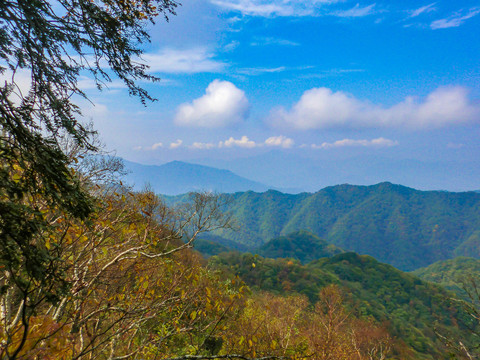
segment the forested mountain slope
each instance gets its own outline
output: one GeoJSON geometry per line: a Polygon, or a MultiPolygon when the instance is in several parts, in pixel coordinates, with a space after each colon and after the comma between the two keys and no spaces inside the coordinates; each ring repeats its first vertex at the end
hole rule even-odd
{"type": "Polygon", "coordinates": [[[293,258],[305,263],[325,257],[331,257],[345,251],[329,243],[315,235],[307,231],[301,230],[271,240],[256,250],[259,255],[270,258],[293,258]]]}
{"type": "Polygon", "coordinates": [[[480,277],[480,260],[467,257],[458,257],[456,258],[437,262],[425,268],[418,269],[413,272],[413,274],[424,280],[439,284],[446,288],[455,292],[462,297],[468,297],[463,288],[465,286],[469,287],[472,279],[479,283],[480,277]]]}
{"type": "Polygon", "coordinates": [[[342,288],[350,304],[350,310],[359,318],[374,318],[376,322],[386,324],[388,330],[398,343],[405,342],[407,350],[404,354],[397,354],[396,359],[448,359],[448,351],[444,348],[441,340],[435,333],[435,329],[441,333],[452,333],[467,344],[472,340],[468,330],[461,325],[465,315],[461,310],[452,305],[449,299],[454,295],[441,287],[424,281],[410,274],[400,271],[389,265],[381,263],[369,256],[352,253],[343,253],[330,258],[325,258],[303,265],[294,260],[265,258],[247,253],[237,253],[222,253],[209,259],[212,267],[236,274],[253,289],[281,294],[299,293],[307,296],[312,303],[316,302],[322,288],[330,284],[336,284],[342,288]]]}
{"type": "Polygon", "coordinates": [[[247,192],[229,195],[231,201],[227,208],[234,216],[238,225],[238,230],[223,230],[215,234],[254,249],[264,244],[273,238],[301,230],[308,231],[343,249],[369,255],[403,270],[412,270],[429,265],[437,261],[464,255],[476,257],[480,256],[480,194],[474,192],[456,193],[440,191],[421,191],[389,183],[382,183],[372,186],[362,186],[342,185],[325,188],[315,193],[303,193],[296,195],[285,194],[271,190],[263,193],[247,192]]]}

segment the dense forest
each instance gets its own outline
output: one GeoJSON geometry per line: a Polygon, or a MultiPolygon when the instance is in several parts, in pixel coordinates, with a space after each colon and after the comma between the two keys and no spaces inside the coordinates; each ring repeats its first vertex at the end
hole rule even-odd
{"type": "MultiPolygon", "coordinates": [[[[480,194],[474,192],[456,193],[441,191],[421,191],[389,183],[382,183],[371,186],[340,185],[326,188],[314,193],[304,193],[296,195],[286,194],[271,190],[263,193],[247,192],[230,194],[230,202],[226,209],[236,218],[238,230],[220,230],[214,234],[226,240],[216,239],[230,248],[232,241],[248,247],[252,252],[273,238],[301,230],[309,231],[332,244],[345,250],[369,255],[405,271],[409,271],[427,266],[437,261],[449,259],[458,256],[480,257],[480,194]]],[[[169,203],[182,202],[182,196],[166,198],[169,203]]]]}

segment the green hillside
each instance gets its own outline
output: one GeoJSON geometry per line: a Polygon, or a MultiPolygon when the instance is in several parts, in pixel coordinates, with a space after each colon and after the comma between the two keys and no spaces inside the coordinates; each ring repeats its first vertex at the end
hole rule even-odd
{"type": "Polygon", "coordinates": [[[246,253],[226,253],[211,258],[210,263],[214,267],[235,273],[253,289],[273,292],[278,294],[295,293],[305,294],[312,302],[316,301],[321,288],[331,283],[340,285],[348,296],[351,310],[359,317],[373,317],[376,321],[387,325],[391,334],[405,343],[412,353],[408,358],[415,359],[448,359],[448,353],[434,331],[435,326],[441,332],[456,334],[465,344],[471,341],[469,332],[460,326],[465,315],[448,301],[453,294],[436,285],[424,281],[410,274],[402,272],[387,264],[383,264],[368,256],[351,253],[343,253],[330,258],[323,258],[303,266],[297,261],[286,259],[270,259],[246,253]]]}
{"type": "Polygon", "coordinates": [[[256,250],[256,253],[264,257],[273,258],[293,258],[299,260],[303,263],[307,263],[314,260],[325,257],[330,257],[343,252],[343,250],[328,242],[309,232],[301,230],[290,234],[273,239],[266,243],[256,250]]]}
{"type": "Polygon", "coordinates": [[[458,257],[456,258],[437,262],[427,267],[416,270],[412,273],[422,279],[428,281],[439,284],[446,288],[455,292],[462,297],[466,297],[466,294],[462,287],[465,282],[468,287],[468,279],[473,278],[480,281],[480,260],[467,257],[458,257]]]}
{"type": "Polygon", "coordinates": [[[230,195],[232,201],[227,209],[232,212],[239,226],[237,231],[225,230],[215,234],[221,237],[252,248],[261,246],[271,239],[301,230],[308,231],[343,249],[369,255],[403,270],[412,270],[429,265],[437,261],[465,255],[476,257],[480,257],[480,194],[474,192],[456,193],[440,191],[420,191],[389,183],[381,183],[373,186],[362,186],[342,185],[326,188],[316,193],[304,193],[296,195],[285,194],[271,190],[264,193],[247,192],[230,195]]]}

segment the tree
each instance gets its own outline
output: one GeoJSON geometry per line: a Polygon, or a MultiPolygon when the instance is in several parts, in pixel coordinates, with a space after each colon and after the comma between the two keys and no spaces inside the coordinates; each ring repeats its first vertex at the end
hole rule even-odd
{"type": "Polygon", "coordinates": [[[92,1],[88,0],[12,0],[0,2],[0,72],[3,78],[0,90],[0,246],[1,293],[6,293],[10,288],[23,289],[24,311],[30,307],[28,289],[32,282],[40,282],[45,291],[44,296],[52,302],[57,301],[68,286],[55,258],[45,246],[45,240],[55,228],[49,218],[52,214],[46,207],[69,217],[85,220],[94,208],[94,201],[81,186],[78,178],[69,166],[69,160],[59,145],[59,137],[70,137],[79,147],[94,150],[95,146],[89,142],[90,130],[79,121],[81,114],[73,99],[87,96],[78,86],[79,75],[91,76],[100,90],[114,76],[119,77],[128,87],[130,94],[138,96],[143,103],[152,99],[145,90],[137,85],[138,80],[159,80],[147,73],[148,67],[137,60],[142,53],[141,45],[149,40],[144,23],[153,22],[157,15],[162,14],[167,18],[174,13],[177,3],[172,0],[141,0],[137,1],[111,0],[92,1]]]}
{"type": "MultiPolygon", "coordinates": [[[[35,358],[49,359],[136,358],[148,359],[194,352],[200,354],[207,337],[203,334],[211,334],[227,309],[227,304],[242,294],[236,287],[219,281],[217,276],[201,266],[198,256],[187,250],[199,233],[228,225],[228,217],[218,211],[221,206],[221,197],[209,194],[193,195],[191,204],[175,210],[167,208],[160,199],[151,192],[130,193],[114,188],[104,190],[102,200],[97,200],[96,209],[87,222],[65,216],[48,208],[53,230],[44,241],[45,250],[53,260],[52,266],[60,270],[67,285],[64,289],[48,288],[50,283],[31,281],[26,284],[9,286],[0,297],[0,342],[0,359],[35,358]],[[52,302],[46,295],[53,292],[57,296],[52,302]]],[[[5,276],[0,281],[5,282],[5,276]]]]}
{"type": "Polygon", "coordinates": [[[449,300],[453,307],[457,307],[459,314],[460,326],[467,329],[471,334],[471,339],[460,339],[456,334],[448,333],[442,327],[437,325],[435,332],[444,343],[450,351],[453,358],[460,359],[471,360],[480,358],[480,278],[477,273],[471,275],[462,277],[458,279],[460,286],[466,294],[466,299],[461,299],[454,297],[449,300]]]}

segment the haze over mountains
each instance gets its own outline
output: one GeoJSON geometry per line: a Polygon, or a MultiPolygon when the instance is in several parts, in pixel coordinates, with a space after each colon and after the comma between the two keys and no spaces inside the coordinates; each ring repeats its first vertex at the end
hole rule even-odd
{"type": "Polygon", "coordinates": [[[171,195],[197,190],[215,190],[220,192],[253,191],[264,191],[270,189],[276,189],[286,193],[315,192],[325,187],[346,183],[360,185],[370,185],[386,181],[424,190],[470,191],[480,189],[480,161],[468,160],[461,162],[440,158],[432,160],[397,159],[375,155],[347,156],[341,159],[330,157],[326,154],[307,157],[298,152],[270,151],[253,156],[226,160],[215,158],[201,158],[193,159],[188,162],[174,161],[161,165],[143,165],[126,160],[126,167],[131,171],[126,180],[135,184],[138,190],[146,183],[150,183],[156,192],[171,195]]]}
{"type": "Polygon", "coordinates": [[[152,165],[144,165],[128,161],[125,161],[125,167],[129,172],[126,176],[126,182],[134,186],[135,190],[139,190],[147,184],[157,193],[168,195],[174,195],[181,194],[193,191],[212,191],[226,193],[250,190],[260,192],[267,191],[270,187],[261,183],[250,180],[237,175],[228,170],[223,170],[210,167],[177,161],[173,161],[160,166],[152,165]]]}
{"type": "Polygon", "coordinates": [[[382,156],[376,153],[353,155],[345,154],[343,157],[337,153],[335,157],[325,153],[307,156],[300,152],[288,152],[276,150],[257,155],[231,160],[224,160],[212,158],[197,159],[191,161],[200,164],[230,170],[237,174],[266,184],[270,184],[278,188],[293,188],[299,192],[303,191],[314,192],[328,186],[346,183],[360,185],[370,185],[386,181],[424,190],[437,190],[460,191],[478,190],[480,186],[480,161],[468,160],[460,161],[441,158],[429,159],[400,158],[391,156],[382,156]]]}

